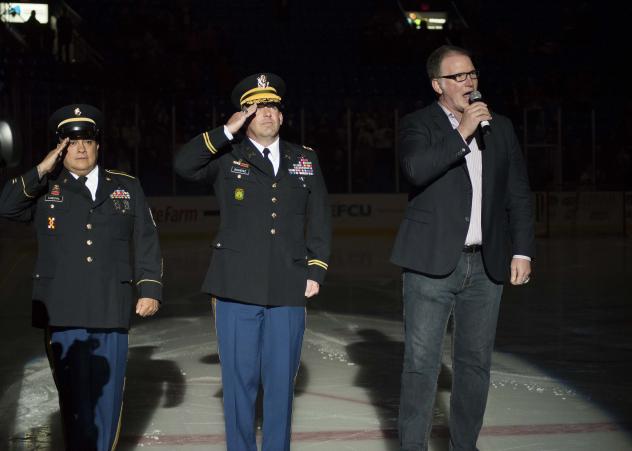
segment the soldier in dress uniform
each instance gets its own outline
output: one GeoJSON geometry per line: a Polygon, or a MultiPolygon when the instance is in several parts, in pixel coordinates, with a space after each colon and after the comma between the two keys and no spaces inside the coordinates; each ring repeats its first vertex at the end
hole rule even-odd
{"type": "Polygon", "coordinates": [[[122,172],[102,169],[97,163],[100,136],[103,121],[101,112],[91,105],[75,104],[60,108],[51,116],[50,123],[58,138],[58,144],[37,166],[6,184],[0,197],[0,216],[20,221],[34,221],[39,246],[36,265],[33,275],[33,305],[44,305],[47,319],[47,351],[59,397],[67,451],[114,450],[118,436],[128,347],[128,328],[136,294],[135,313],[144,317],[156,314],[162,294],[162,265],[157,230],[138,179],[122,172]]]}
{"type": "Polygon", "coordinates": [[[283,121],[281,102],[285,87],[283,80],[272,73],[258,73],[245,78],[233,90],[233,104],[240,110],[232,115],[225,125],[202,133],[187,143],[175,159],[176,172],[186,179],[203,182],[213,186],[220,208],[220,228],[213,242],[213,255],[203,286],[203,291],[212,294],[222,373],[226,435],[228,451],[255,451],[255,404],[259,385],[263,386],[263,450],[276,451],[289,450],[294,382],[299,367],[307,300],[317,294],[326,274],[330,250],[330,212],[325,184],[316,154],[312,149],[279,140],[279,130],[283,121]],[[243,128],[246,134],[240,139],[234,138],[243,128]]]}

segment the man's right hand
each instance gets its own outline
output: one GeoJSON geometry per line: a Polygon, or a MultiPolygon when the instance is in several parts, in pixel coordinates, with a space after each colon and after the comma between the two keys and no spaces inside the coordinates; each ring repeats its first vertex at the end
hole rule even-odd
{"type": "Polygon", "coordinates": [[[240,129],[244,124],[249,117],[257,111],[257,104],[252,104],[244,111],[240,111],[235,113],[231,116],[226,124],[226,127],[231,134],[235,135],[240,129]]]}
{"type": "Polygon", "coordinates": [[[45,175],[53,171],[55,167],[62,158],[63,151],[67,146],[70,138],[65,138],[58,144],[56,148],[50,151],[47,155],[37,167],[38,174],[40,179],[45,175]]]}
{"type": "Polygon", "coordinates": [[[485,120],[490,121],[492,118],[487,106],[484,102],[475,102],[465,107],[458,128],[457,128],[461,135],[467,140],[474,134],[480,123],[485,120]]]}

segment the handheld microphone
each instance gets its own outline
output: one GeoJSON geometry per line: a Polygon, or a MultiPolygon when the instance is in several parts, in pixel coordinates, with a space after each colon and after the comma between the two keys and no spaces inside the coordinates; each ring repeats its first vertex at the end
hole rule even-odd
{"type": "MultiPolygon", "coordinates": [[[[469,99],[469,103],[471,104],[477,102],[482,102],[482,94],[477,90],[470,92],[469,99]]],[[[479,126],[481,129],[484,135],[485,135],[491,131],[491,127],[489,121],[485,120],[484,120],[480,122],[479,126]]]]}

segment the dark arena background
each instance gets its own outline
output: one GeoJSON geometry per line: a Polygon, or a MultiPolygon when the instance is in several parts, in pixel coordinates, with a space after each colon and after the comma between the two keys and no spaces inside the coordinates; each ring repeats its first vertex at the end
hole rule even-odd
{"type": "MultiPolygon", "coordinates": [[[[403,340],[400,270],[387,261],[406,202],[407,184],[399,171],[397,135],[400,117],[435,100],[425,73],[425,60],[431,50],[446,42],[471,49],[480,75],[479,89],[492,109],[511,118],[526,158],[536,211],[537,256],[530,285],[505,288],[498,327],[488,407],[478,445],[481,451],[520,450],[632,450],[632,238],[632,73],[629,68],[629,6],[606,1],[380,0],[299,1],[295,0],[77,0],[41,2],[0,2],[0,183],[33,168],[55,144],[46,124],[53,110],[70,103],[90,103],[103,110],[106,120],[98,164],[134,174],[141,180],[158,224],[165,261],[165,299],[157,317],[135,321],[131,334],[120,450],[225,450],[220,369],[209,297],[198,292],[211,255],[210,242],[218,227],[217,203],[210,191],[176,177],[171,161],[182,144],[201,132],[225,123],[234,110],[229,101],[234,83],[253,72],[268,71],[281,75],[287,83],[281,137],[316,149],[331,196],[334,241],[329,274],[319,296],[309,303],[301,366],[296,383],[292,447],[296,450],[397,450],[397,415],[403,340]]],[[[41,330],[31,328],[31,277],[37,249],[32,226],[0,221],[0,450],[59,450],[63,447],[57,395],[44,350],[41,330]]],[[[436,404],[431,451],[448,451],[447,427],[451,373],[449,333],[436,404]]]]}

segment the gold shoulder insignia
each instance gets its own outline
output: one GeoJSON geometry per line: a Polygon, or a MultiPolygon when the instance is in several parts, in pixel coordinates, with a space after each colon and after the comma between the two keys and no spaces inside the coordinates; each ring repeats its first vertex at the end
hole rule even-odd
{"type": "Polygon", "coordinates": [[[132,179],[133,179],[137,178],[124,172],[114,170],[106,169],[105,168],[105,172],[116,175],[120,175],[128,177],[132,179]]]}
{"type": "Polygon", "coordinates": [[[305,145],[302,145],[303,148],[310,151],[315,151],[314,149],[305,145]]]}

